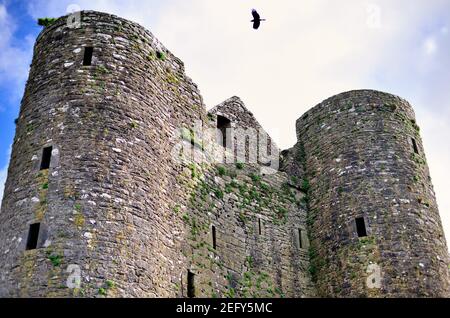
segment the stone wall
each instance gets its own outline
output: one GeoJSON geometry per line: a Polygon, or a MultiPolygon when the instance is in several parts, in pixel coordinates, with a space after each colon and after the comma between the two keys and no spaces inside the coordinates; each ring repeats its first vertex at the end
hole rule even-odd
{"type": "Polygon", "coordinates": [[[302,116],[297,122],[298,143],[295,149],[306,170],[306,180],[309,190],[309,206],[308,219],[310,227],[312,272],[320,296],[347,297],[387,296],[406,297],[433,297],[448,296],[448,254],[446,244],[422,143],[412,108],[406,101],[390,94],[366,90],[343,93],[326,100],[302,116]],[[367,230],[367,237],[358,237],[355,220],[363,216],[367,230]],[[378,268],[381,274],[381,288],[374,288],[372,279],[377,273],[378,268]]]}
{"type": "MultiPolygon", "coordinates": [[[[279,149],[268,134],[259,123],[251,112],[247,109],[242,101],[239,97],[233,96],[222,103],[216,106],[209,111],[212,120],[217,122],[217,116],[223,116],[231,121],[230,129],[227,131],[229,143],[227,146],[230,150],[231,154],[231,160],[228,159],[226,162],[258,163],[270,167],[277,171],[279,167],[279,149]]],[[[219,140],[221,137],[219,132],[219,140]]]]}
{"type": "Polygon", "coordinates": [[[260,175],[260,165],[249,165],[245,164],[208,166],[192,164],[185,172],[187,188],[192,188],[190,202],[187,207],[178,207],[177,212],[182,213],[189,230],[186,252],[190,261],[190,270],[195,276],[196,297],[312,297],[315,293],[309,274],[308,236],[306,230],[306,214],[304,196],[302,192],[291,186],[287,175],[281,172],[270,175],[260,175]],[[213,242],[213,231],[215,231],[216,243],[213,242]]]}
{"type": "Polygon", "coordinates": [[[207,112],[197,87],[185,74],[183,63],[166,49],[151,33],[135,23],[104,13],[83,11],[81,28],[69,28],[64,17],[42,31],[36,42],[31,69],[20,111],[0,217],[0,297],[304,297],[319,296],[348,297],[371,296],[447,296],[449,279],[447,250],[417,124],[409,104],[396,96],[373,91],[348,92],[328,99],[305,114],[297,123],[298,144],[280,154],[281,171],[265,168],[278,166],[278,149],[270,139],[268,144],[258,142],[257,147],[273,146],[267,157],[251,162],[252,148],[247,148],[245,158],[239,157],[226,164],[217,162],[215,155],[226,153],[237,156],[236,148],[227,149],[215,144],[217,115],[230,119],[232,138],[238,148],[246,144],[246,128],[254,128],[267,135],[239,98],[234,97],[207,112]],[[35,248],[27,249],[30,226],[39,222],[40,226],[35,248]],[[364,219],[368,235],[358,238],[355,220],[358,216],[364,219]],[[381,268],[380,288],[370,288],[373,271],[381,268]],[[83,65],[85,47],[93,47],[92,65],[83,65]],[[50,167],[42,166],[44,149],[52,146],[50,167]],[[77,271],[81,274],[81,284],[72,288],[67,284],[77,271]],[[210,127],[209,134],[197,133],[210,127]],[[207,154],[210,143],[214,151],[207,154]]]}
{"type": "Polygon", "coordinates": [[[173,205],[183,203],[185,191],[177,181],[181,166],[174,162],[171,153],[173,146],[178,140],[178,127],[196,120],[206,120],[206,111],[196,85],[185,76],[183,64],[156,40],[153,35],[138,25],[111,15],[93,12],[82,12],[82,28],[71,29],[66,26],[66,18],[61,18],[53,25],[43,30],[36,42],[33,61],[20,112],[0,219],[1,228],[0,251],[0,296],[101,296],[156,297],[175,296],[185,268],[186,259],[180,252],[180,245],[183,240],[184,224],[180,217],[172,213],[173,205]],[[29,225],[41,221],[42,229],[40,239],[45,239],[38,249],[25,251],[29,225]],[[82,287],[71,291],[66,287],[67,269],[70,264],[80,265],[82,273],[82,287]],[[50,170],[39,171],[42,149],[48,145],[54,146],[50,170]],[[82,66],[85,46],[94,46],[92,66],[82,66]]]}
{"type": "Polygon", "coordinates": [[[185,75],[183,64],[166,49],[147,31],[138,25],[111,15],[93,12],[83,12],[81,29],[68,28],[65,17],[43,30],[36,43],[32,66],[20,112],[0,220],[2,227],[0,246],[1,259],[0,296],[31,297],[164,297],[187,296],[188,269],[196,273],[196,293],[197,297],[224,296],[307,296],[313,294],[307,270],[308,262],[306,250],[296,245],[299,228],[305,229],[305,211],[300,202],[301,195],[287,185],[288,177],[281,174],[262,180],[257,167],[252,181],[244,167],[234,168],[235,180],[228,173],[215,176],[216,164],[207,163],[196,168],[195,161],[180,161],[175,150],[179,144],[186,141],[185,130],[189,130],[188,146],[201,147],[190,130],[193,123],[200,122],[203,127],[211,122],[197,88],[185,75]],[[196,227],[216,224],[218,245],[214,254],[205,250],[209,231],[202,232],[196,227]],[[37,249],[25,250],[30,224],[41,223],[37,249]],[[80,266],[81,287],[73,289],[68,288],[67,281],[73,273],[73,266],[80,266]],[[43,149],[48,146],[53,147],[50,169],[40,170],[43,149]],[[92,66],[83,66],[85,47],[93,46],[92,66]],[[256,219],[263,228],[261,234],[254,234],[256,219]],[[192,169],[205,172],[203,181],[192,169]]]}

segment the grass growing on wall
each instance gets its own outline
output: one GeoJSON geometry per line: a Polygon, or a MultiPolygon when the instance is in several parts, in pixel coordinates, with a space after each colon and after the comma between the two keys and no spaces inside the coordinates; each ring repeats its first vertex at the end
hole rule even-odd
{"type": "Polygon", "coordinates": [[[47,18],[39,18],[38,20],[38,24],[39,26],[48,27],[52,25],[56,22],[57,18],[51,18],[45,17],[47,18]]]}

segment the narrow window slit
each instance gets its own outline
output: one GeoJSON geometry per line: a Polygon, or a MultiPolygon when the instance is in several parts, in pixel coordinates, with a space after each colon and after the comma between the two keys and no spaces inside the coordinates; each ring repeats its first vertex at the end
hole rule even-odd
{"type": "Polygon", "coordinates": [[[188,271],[187,284],[187,294],[188,298],[195,298],[195,275],[190,271],[188,271]]]}
{"type": "Polygon", "coordinates": [[[411,138],[413,148],[414,152],[414,153],[419,154],[419,150],[416,140],[413,138],[411,138]]]}
{"type": "Polygon", "coordinates": [[[30,224],[27,241],[26,250],[33,250],[37,248],[38,241],[40,229],[40,223],[30,224]]]}
{"type": "Polygon", "coordinates": [[[298,229],[298,245],[299,249],[303,249],[304,243],[303,245],[302,236],[302,230],[300,229],[298,229]]]}
{"type": "Polygon", "coordinates": [[[365,237],[367,236],[367,232],[364,218],[363,217],[359,217],[355,219],[356,226],[358,237],[365,237]]]}
{"type": "Polygon", "coordinates": [[[250,138],[251,137],[247,136],[245,138],[245,147],[244,145],[245,151],[245,160],[246,162],[250,162],[250,138]]]}
{"type": "Polygon", "coordinates": [[[52,155],[52,151],[53,149],[51,145],[50,147],[43,148],[42,158],[41,163],[40,170],[45,170],[50,168],[51,159],[52,155]]]}
{"type": "Polygon", "coordinates": [[[85,47],[83,63],[83,66],[88,66],[92,65],[93,49],[93,47],[85,47]]]}
{"type": "Polygon", "coordinates": [[[262,223],[260,218],[258,218],[258,231],[259,235],[262,235],[262,223]]]}
{"type": "Polygon", "coordinates": [[[268,137],[267,150],[267,152],[268,156],[272,156],[272,142],[270,138],[271,137],[268,137]]]}
{"type": "Polygon", "coordinates": [[[213,249],[216,249],[217,248],[216,233],[216,227],[214,226],[212,226],[212,237],[213,249]]]}

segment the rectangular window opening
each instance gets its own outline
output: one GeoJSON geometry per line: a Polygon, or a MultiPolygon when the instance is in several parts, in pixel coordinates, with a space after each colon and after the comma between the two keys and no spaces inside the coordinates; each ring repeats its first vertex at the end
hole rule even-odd
{"type": "Polygon", "coordinates": [[[359,217],[355,219],[356,226],[358,237],[366,237],[367,235],[366,227],[364,218],[363,217],[359,217]]]}
{"type": "Polygon", "coordinates": [[[40,170],[45,170],[50,168],[51,159],[52,155],[52,151],[53,149],[51,145],[50,147],[43,148],[42,158],[41,163],[40,170]]]}
{"type": "Polygon", "coordinates": [[[27,241],[26,250],[33,250],[37,248],[38,241],[40,229],[40,223],[30,224],[27,241]]]}
{"type": "Polygon", "coordinates": [[[223,116],[218,115],[217,118],[217,128],[221,133],[221,135],[219,139],[218,138],[218,143],[222,145],[222,146],[226,148],[228,146],[227,143],[227,135],[228,131],[231,127],[231,121],[227,118],[223,116]]]}
{"type": "Polygon", "coordinates": [[[187,292],[188,298],[195,298],[195,275],[190,271],[188,271],[188,277],[187,288],[187,292]]]}
{"type": "Polygon", "coordinates": [[[416,154],[419,154],[419,150],[416,140],[413,138],[411,138],[413,149],[416,154]]]}
{"type": "Polygon", "coordinates": [[[262,235],[262,223],[260,218],[258,218],[258,231],[259,235],[262,235]]]}
{"type": "Polygon", "coordinates": [[[216,249],[217,247],[216,242],[217,244],[216,239],[216,227],[214,226],[212,226],[212,235],[213,249],[216,249]]]}
{"type": "Polygon", "coordinates": [[[92,65],[93,49],[93,47],[85,47],[83,63],[83,66],[88,66],[92,65]]]}
{"type": "Polygon", "coordinates": [[[298,245],[299,249],[303,249],[304,246],[302,238],[302,230],[300,229],[298,229],[298,245]]]}

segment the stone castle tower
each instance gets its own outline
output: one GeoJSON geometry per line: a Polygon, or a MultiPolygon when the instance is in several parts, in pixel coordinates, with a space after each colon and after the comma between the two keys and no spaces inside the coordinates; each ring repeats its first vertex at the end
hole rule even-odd
{"type": "Polygon", "coordinates": [[[407,102],[393,95],[369,90],[347,92],[330,98],[303,115],[297,122],[298,144],[278,155],[278,149],[240,99],[233,97],[207,112],[197,86],[185,75],[183,63],[169,52],[153,35],[137,24],[108,14],[83,11],[79,28],[68,27],[66,16],[44,29],[37,39],[30,75],[22,102],[0,216],[0,297],[372,297],[447,297],[449,290],[448,253],[421,140],[412,108],[407,102]],[[215,131],[220,132],[214,150],[233,159],[220,164],[204,160],[207,141],[215,138],[215,131]],[[199,128],[213,128],[214,134],[201,134],[199,128]],[[280,170],[271,169],[279,161],[280,170]]]}

